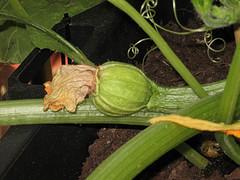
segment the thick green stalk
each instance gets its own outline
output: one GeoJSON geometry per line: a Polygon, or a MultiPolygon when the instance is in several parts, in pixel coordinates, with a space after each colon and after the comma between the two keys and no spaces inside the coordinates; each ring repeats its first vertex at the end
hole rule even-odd
{"type": "MultiPolygon", "coordinates": [[[[88,178],[90,180],[95,179],[99,180],[112,179],[119,180],[132,179],[140,172],[145,168],[167,152],[174,148],[191,137],[195,135],[200,132],[195,130],[182,127],[172,123],[161,123],[154,125],[150,126],[142,131],[137,135],[120,148],[98,166],[95,170],[88,178]]],[[[207,97],[201,100],[197,103],[189,107],[182,111],[178,112],[178,114],[199,118],[211,120],[214,120],[218,111],[218,107],[220,95],[216,95],[207,97]]],[[[240,115],[240,103],[238,100],[236,111],[236,115],[240,115]]]]}
{"type": "Polygon", "coordinates": [[[122,124],[137,125],[141,125],[145,126],[150,124],[146,120],[154,116],[160,115],[163,113],[152,112],[148,112],[144,110],[127,117],[116,117],[106,116],[97,110],[96,108],[90,100],[86,100],[83,104],[79,105],[76,113],[70,113],[66,111],[53,112],[49,111],[45,112],[43,110],[43,99],[33,99],[31,100],[18,100],[0,101],[0,125],[13,125],[36,124],[62,124],[60,123],[67,124],[122,124]]]}
{"type": "MultiPolygon", "coordinates": [[[[64,110],[56,113],[51,111],[43,112],[43,99],[21,100],[16,100],[0,101],[0,125],[12,125],[35,124],[45,124],[68,123],[103,123],[124,124],[148,125],[148,123],[146,124],[146,118],[148,118],[160,115],[164,113],[176,112],[177,110],[182,109],[187,106],[194,102],[198,101],[198,98],[190,87],[171,88],[158,86],[152,82],[153,87],[155,91],[154,93],[154,97],[151,101],[155,100],[156,102],[152,104],[151,108],[142,110],[129,116],[121,117],[117,117],[105,116],[97,110],[90,99],[86,99],[82,104],[77,107],[77,113],[70,113],[64,110]]],[[[211,95],[213,95],[223,91],[225,85],[225,81],[219,81],[219,82],[203,85],[204,89],[211,95]]]]}
{"type": "MultiPolygon", "coordinates": [[[[240,80],[239,76],[240,62],[240,42],[237,42],[236,49],[233,58],[226,82],[226,84],[219,106],[219,110],[216,118],[221,121],[226,123],[227,124],[231,124],[233,120],[233,116],[236,109],[236,106],[240,91],[240,80]]],[[[238,143],[236,143],[233,137],[225,135],[220,133],[216,133],[215,136],[221,147],[226,155],[227,155],[235,162],[239,165],[240,165],[240,147],[238,143]]]]}
{"type": "MultiPolygon", "coordinates": [[[[152,83],[153,91],[153,95],[147,105],[147,109],[150,111],[162,112],[169,113],[173,113],[182,108],[185,107],[193,102],[194,102],[200,99],[195,95],[195,94],[191,87],[184,87],[172,88],[159,86],[154,83],[155,82],[149,81],[152,83]]],[[[223,91],[225,85],[225,81],[218,81],[218,82],[202,85],[203,89],[210,95],[214,95],[223,91]]]]}
{"type": "Polygon", "coordinates": [[[168,61],[176,70],[188,84],[194,91],[199,97],[203,97],[207,96],[207,94],[196,79],[181,61],[168,45],[167,43],[157,31],[137,12],[127,1],[123,0],[107,0],[112,4],[120,9],[131,17],[145,32],[153,40],[156,45],[161,51],[163,54],[168,60],[168,61]]]}
{"type": "MultiPolygon", "coordinates": [[[[86,101],[79,106],[76,113],[70,113],[65,111],[55,112],[47,111],[49,112],[43,112],[43,101],[40,99],[34,99],[30,100],[20,100],[0,101],[0,125],[15,125],[38,124],[116,124],[137,125],[146,126],[150,125],[147,120],[152,117],[162,115],[162,112],[150,112],[143,110],[130,116],[124,117],[116,117],[106,116],[97,110],[90,100],[86,101]]],[[[192,157],[191,154],[195,154],[194,150],[190,148],[186,151],[182,151],[182,147],[179,147],[178,151],[184,155],[187,159],[195,165],[200,168],[206,167],[206,163],[204,158],[198,156],[192,157]]]]}

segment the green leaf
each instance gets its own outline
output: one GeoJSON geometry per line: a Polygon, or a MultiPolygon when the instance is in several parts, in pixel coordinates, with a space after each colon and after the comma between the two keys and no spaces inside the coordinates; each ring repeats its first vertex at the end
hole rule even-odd
{"type": "Polygon", "coordinates": [[[40,48],[48,48],[55,51],[62,52],[69,56],[71,58],[75,60],[75,62],[83,64],[93,65],[93,63],[87,59],[87,58],[84,53],[83,53],[78,49],[76,48],[70,43],[58,34],[52,30],[44,27],[36,23],[32,22],[32,20],[30,19],[26,19],[22,17],[18,17],[14,15],[10,14],[6,12],[1,12],[0,10],[0,16],[4,17],[9,20],[15,21],[23,24],[26,25],[26,29],[35,45],[40,48]]]}
{"type": "Polygon", "coordinates": [[[1,41],[0,48],[0,62],[7,63],[20,63],[27,55],[33,48],[33,46],[27,33],[25,27],[12,21],[5,21],[4,23],[0,25],[0,43],[1,41]]]}
{"type": "Polygon", "coordinates": [[[199,14],[206,14],[211,8],[213,0],[192,0],[192,2],[196,10],[199,14]]]}
{"type": "MultiPolygon", "coordinates": [[[[92,1],[84,0],[57,0],[59,1],[53,0],[40,0],[36,1],[26,0],[22,0],[21,4],[34,21],[39,24],[47,28],[52,28],[52,26],[60,21],[66,11],[71,16],[78,14],[102,2],[104,0],[90,0],[92,1]]],[[[1,40],[0,49],[0,62],[7,63],[21,63],[24,59],[32,50],[35,47],[30,38],[25,26],[5,19],[2,17],[0,17],[0,42],[1,40]]],[[[8,0],[0,0],[0,10],[9,13],[14,14],[14,11],[12,10],[8,0]]]]}
{"type": "Polygon", "coordinates": [[[207,27],[214,28],[218,28],[228,26],[240,22],[240,0],[220,0],[220,3],[217,5],[215,5],[213,0],[192,0],[192,3],[194,7],[207,27]]]}

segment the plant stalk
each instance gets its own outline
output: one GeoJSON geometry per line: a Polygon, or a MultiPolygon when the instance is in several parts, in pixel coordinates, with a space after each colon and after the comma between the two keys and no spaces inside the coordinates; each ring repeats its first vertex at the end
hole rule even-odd
{"type": "Polygon", "coordinates": [[[184,157],[189,161],[200,169],[204,169],[208,166],[209,162],[208,159],[201,155],[195,150],[192,147],[185,143],[180,144],[179,146],[175,147],[176,150],[183,155],[185,155],[184,157]]]}
{"type": "MultiPolygon", "coordinates": [[[[145,122],[146,118],[150,118],[168,113],[175,112],[186,107],[192,103],[198,101],[199,99],[192,90],[191,88],[187,87],[172,88],[159,86],[150,80],[151,83],[154,90],[153,94],[154,94],[147,108],[140,111],[129,116],[121,117],[116,117],[106,116],[97,110],[90,99],[87,99],[77,107],[77,113],[70,113],[64,110],[56,113],[51,111],[43,112],[43,99],[21,100],[16,100],[0,101],[0,125],[12,125],[35,124],[47,124],[70,123],[88,123],[92,124],[97,123],[128,124],[137,125],[150,125],[145,122]],[[128,118],[131,119],[129,122],[128,118]],[[65,118],[68,117],[68,120],[65,118]]],[[[225,85],[225,81],[220,81],[218,82],[204,85],[203,88],[211,95],[213,95],[223,91],[225,85]]]]}
{"type": "MultiPolygon", "coordinates": [[[[150,111],[159,112],[169,113],[173,113],[177,111],[178,110],[182,109],[193,102],[199,100],[199,96],[198,98],[192,89],[193,88],[187,87],[177,87],[172,88],[159,86],[150,80],[151,84],[152,84],[153,94],[149,101],[147,105],[147,109],[150,111]]],[[[225,81],[223,80],[224,81],[220,81],[213,83],[202,85],[203,89],[210,95],[214,95],[223,91],[225,85],[225,81]]]]}
{"type": "Polygon", "coordinates": [[[16,100],[0,101],[0,125],[16,125],[39,124],[118,124],[139,125],[146,126],[150,124],[146,121],[151,117],[160,115],[163,113],[155,112],[150,112],[143,110],[130,116],[124,117],[116,117],[106,116],[97,110],[93,103],[89,100],[87,100],[78,106],[76,113],[70,113],[64,110],[57,112],[48,111],[46,112],[43,111],[43,99],[29,99],[27,100],[16,100]]]}
{"type": "MultiPolygon", "coordinates": [[[[1,108],[0,117],[0,125],[11,125],[44,124],[113,124],[136,125],[147,126],[151,124],[147,121],[153,117],[163,115],[165,115],[159,112],[150,112],[145,109],[130,116],[120,117],[116,117],[106,116],[97,110],[96,108],[90,100],[87,100],[79,106],[76,113],[70,113],[65,111],[55,112],[47,111],[49,112],[43,112],[43,99],[31,99],[29,100],[18,100],[0,101],[0,110],[1,108]]],[[[208,165],[206,159],[199,155],[196,151],[186,144],[183,144],[175,149],[196,166],[200,168],[204,168],[208,165]]]]}

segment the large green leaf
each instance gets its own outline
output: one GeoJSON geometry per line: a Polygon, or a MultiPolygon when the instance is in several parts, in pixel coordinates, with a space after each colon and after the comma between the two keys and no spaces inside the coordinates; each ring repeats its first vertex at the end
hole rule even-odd
{"type": "MultiPolygon", "coordinates": [[[[82,12],[98,4],[104,0],[71,0],[40,0],[36,1],[28,0],[22,0],[21,3],[24,8],[31,17],[31,19],[38,23],[47,28],[51,28],[55,24],[59,22],[62,18],[64,13],[68,12],[71,16],[82,12]]],[[[30,33],[26,31],[26,27],[24,25],[16,23],[8,20],[3,22],[4,18],[0,19],[0,62],[9,63],[21,63],[23,60],[35,46],[31,41],[29,34],[30,33]]],[[[0,0],[0,11],[8,12],[9,13],[14,14],[14,12],[9,4],[8,0],[0,0]]]]}
{"type": "MultiPolygon", "coordinates": [[[[71,58],[75,60],[76,63],[93,65],[93,63],[89,60],[88,59],[83,52],[75,47],[61,36],[54,31],[32,21],[26,13],[26,17],[21,17],[13,15],[11,13],[0,11],[0,16],[12,21],[21,23],[26,26],[26,32],[28,32],[32,43],[37,47],[40,48],[48,48],[54,51],[62,52],[67,55],[71,58]]],[[[25,13],[24,9],[23,12],[25,13]]]]}

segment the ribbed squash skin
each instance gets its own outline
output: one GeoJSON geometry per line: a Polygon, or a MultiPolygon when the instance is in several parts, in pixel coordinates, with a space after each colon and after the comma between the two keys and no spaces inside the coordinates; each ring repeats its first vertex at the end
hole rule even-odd
{"type": "Polygon", "coordinates": [[[118,116],[127,115],[136,112],[141,109],[145,107],[149,100],[152,95],[152,87],[147,77],[137,68],[133,66],[124,63],[112,62],[107,62],[99,67],[97,74],[96,81],[96,91],[93,97],[93,101],[99,111],[103,112],[105,114],[113,116],[118,116]]]}

